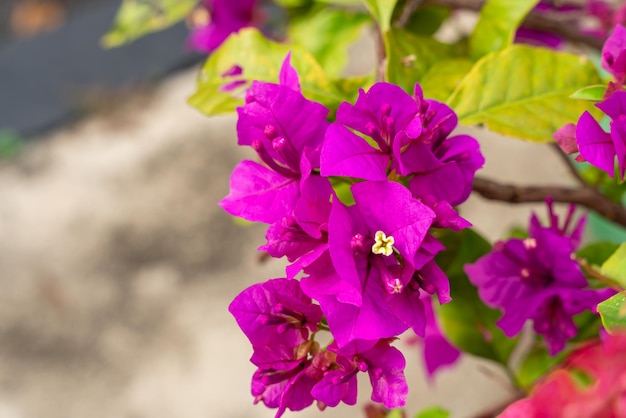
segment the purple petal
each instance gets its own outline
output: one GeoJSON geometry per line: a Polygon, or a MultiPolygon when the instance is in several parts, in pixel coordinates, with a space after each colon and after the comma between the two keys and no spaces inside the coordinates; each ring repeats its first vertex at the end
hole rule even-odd
{"type": "Polygon", "coordinates": [[[405,405],[408,393],[408,386],[404,375],[405,361],[404,357],[400,351],[393,347],[383,344],[378,344],[374,348],[363,354],[368,364],[368,372],[372,386],[372,401],[382,403],[387,408],[391,409],[401,407],[405,405]]]}
{"type": "Polygon", "coordinates": [[[423,297],[426,316],[426,328],[423,346],[423,355],[428,377],[432,378],[437,371],[442,368],[456,363],[461,353],[458,349],[450,344],[440,329],[432,304],[432,297],[427,295],[423,297]]]}
{"type": "Polygon", "coordinates": [[[344,382],[341,381],[347,373],[343,370],[332,370],[324,375],[323,379],[314,386],[311,393],[313,397],[328,406],[333,407],[337,406],[342,401],[348,405],[355,405],[357,397],[357,380],[355,375],[344,382]]]}
{"type": "Polygon", "coordinates": [[[620,178],[623,179],[626,171],[626,113],[620,116],[619,118],[612,121],[610,126],[611,130],[611,137],[617,157],[620,173],[620,178]]]}
{"type": "Polygon", "coordinates": [[[395,337],[405,331],[408,327],[405,322],[397,317],[386,301],[387,292],[384,288],[379,275],[376,269],[370,269],[364,276],[362,285],[363,291],[361,306],[339,302],[333,297],[321,297],[319,301],[332,333],[340,348],[356,339],[365,340],[377,340],[383,338],[395,337]]]}
{"type": "Polygon", "coordinates": [[[294,207],[299,193],[299,185],[297,179],[285,177],[255,162],[246,160],[238,164],[233,171],[230,182],[230,194],[223,199],[219,203],[222,208],[231,215],[255,222],[273,223],[290,214],[294,207]]]}
{"type": "Polygon", "coordinates": [[[356,203],[371,232],[382,231],[389,236],[393,236],[395,241],[394,246],[406,260],[412,262],[435,217],[434,212],[424,204],[413,198],[410,191],[397,182],[366,182],[354,184],[351,188],[356,203]]]}
{"type": "Polygon", "coordinates": [[[601,63],[603,68],[612,74],[618,81],[622,81],[626,72],[626,56],[624,53],[626,50],[626,30],[622,25],[618,24],[612,33],[606,41],[602,49],[602,59],[601,63]]]}
{"type": "Polygon", "coordinates": [[[620,115],[626,115],[626,92],[622,91],[617,91],[611,95],[605,100],[595,105],[597,107],[614,120],[620,118],[620,115]]]}
{"type": "Polygon", "coordinates": [[[584,112],[579,119],[576,130],[576,136],[581,156],[587,161],[593,165],[604,171],[612,178],[615,171],[615,150],[611,136],[603,130],[595,119],[588,112],[584,112]]]}
{"type": "Polygon", "coordinates": [[[290,62],[291,56],[291,52],[289,52],[286,57],[281,67],[279,75],[279,83],[284,86],[288,87],[297,92],[301,91],[300,83],[298,74],[293,66],[292,67],[290,62]]]}
{"type": "Polygon", "coordinates": [[[576,142],[576,126],[572,123],[568,123],[554,133],[553,137],[559,146],[566,154],[570,155],[578,151],[578,146],[576,142]]]}
{"type": "Polygon", "coordinates": [[[412,97],[398,86],[387,83],[376,83],[366,93],[361,89],[355,105],[344,103],[339,107],[337,114],[337,121],[368,136],[377,135],[390,144],[396,133],[405,128],[417,113],[417,105],[412,97]]]}
{"type": "Polygon", "coordinates": [[[379,150],[371,146],[364,140],[352,132],[342,125],[334,123],[328,128],[321,155],[321,174],[324,176],[343,176],[359,178],[367,180],[385,180],[387,177],[387,169],[390,159],[389,155],[383,153],[379,150]]]}
{"type": "Polygon", "coordinates": [[[287,338],[292,334],[296,336],[291,341],[298,344],[303,341],[298,341],[297,336],[307,327],[313,331],[317,330],[317,324],[321,321],[322,313],[319,306],[312,304],[312,300],[302,292],[298,281],[285,279],[275,279],[249,287],[238,295],[229,306],[229,310],[236,320],[239,326],[254,346],[261,346],[266,345],[279,338],[279,334],[287,338]]]}

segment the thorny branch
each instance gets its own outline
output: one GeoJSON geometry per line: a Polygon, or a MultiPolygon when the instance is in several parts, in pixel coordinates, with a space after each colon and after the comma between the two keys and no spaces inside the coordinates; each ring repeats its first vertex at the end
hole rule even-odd
{"type": "Polygon", "coordinates": [[[577,188],[571,188],[556,186],[519,186],[500,183],[480,177],[476,177],[473,186],[475,192],[487,199],[511,203],[543,202],[547,197],[551,197],[556,202],[577,204],[595,211],[607,219],[620,225],[626,227],[626,209],[620,205],[612,201],[590,186],[584,186],[577,188]]]}

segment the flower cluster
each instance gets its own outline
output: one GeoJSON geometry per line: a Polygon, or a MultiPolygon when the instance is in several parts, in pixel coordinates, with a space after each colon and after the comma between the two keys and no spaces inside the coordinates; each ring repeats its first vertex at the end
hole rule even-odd
{"type": "Polygon", "coordinates": [[[529,237],[525,239],[511,239],[505,242],[498,242],[491,253],[484,256],[474,263],[465,266],[465,270],[473,284],[478,287],[480,297],[489,306],[503,310],[503,315],[497,324],[509,338],[519,333],[527,320],[532,320],[535,332],[545,338],[550,354],[555,355],[565,347],[566,341],[577,334],[577,327],[571,317],[586,310],[595,311],[596,305],[611,296],[615,292],[610,289],[588,289],[588,283],[577,262],[572,255],[579,246],[585,221],[583,216],[570,230],[574,206],[570,206],[569,212],[563,226],[559,226],[558,216],[554,213],[551,202],[549,202],[550,226],[542,227],[535,215],[531,218],[529,229],[529,237]]]}
{"type": "Polygon", "coordinates": [[[356,373],[368,372],[372,386],[372,399],[391,409],[404,405],[408,389],[403,375],[404,357],[391,344],[396,337],[409,329],[424,338],[430,372],[455,360],[458,354],[443,338],[436,325],[430,297],[435,296],[441,304],[451,300],[449,281],[433,259],[445,247],[433,236],[431,228],[446,228],[458,231],[471,225],[452,207],[463,202],[470,193],[474,174],[484,163],[477,141],[466,135],[450,136],[458,121],[452,110],[442,103],[425,99],[418,84],[412,97],[396,85],[377,83],[366,92],[361,90],[355,104],[342,103],[332,124],[327,119],[329,109],[302,96],[297,72],[290,66],[288,55],[279,75],[279,84],[253,82],[245,97],[245,105],[238,109],[238,144],[254,148],[260,161],[243,161],[235,168],[230,181],[230,194],[219,203],[230,215],[268,224],[266,244],[259,248],[274,257],[286,257],[290,263],[284,277],[253,286],[239,294],[229,309],[254,347],[253,363],[259,368],[252,381],[254,398],[277,410],[277,418],[287,409],[299,410],[317,401],[319,407],[356,403],[356,373]],[[323,348],[315,338],[320,331],[330,331],[332,343],[323,348]],[[431,352],[434,346],[447,348],[440,354],[431,352]]]}

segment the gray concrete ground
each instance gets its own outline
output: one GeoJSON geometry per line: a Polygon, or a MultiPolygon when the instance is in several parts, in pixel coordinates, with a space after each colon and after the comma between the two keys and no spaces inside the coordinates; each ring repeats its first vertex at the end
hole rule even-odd
{"type": "MultiPolygon", "coordinates": [[[[57,132],[46,140],[33,143],[16,159],[0,164],[0,302],[0,418],[202,418],[273,417],[273,412],[252,403],[248,385],[254,368],[248,362],[251,348],[226,310],[231,299],[247,285],[282,275],[281,261],[261,263],[254,249],[264,242],[262,226],[238,227],[217,207],[217,201],[227,193],[230,169],[249,152],[236,148],[234,117],[205,118],[184,103],[194,86],[194,71],[169,79],[156,92],[135,98],[111,113],[99,115],[57,132]]],[[[505,400],[511,394],[500,371],[485,363],[466,357],[455,370],[442,372],[431,387],[424,381],[416,348],[405,347],[410,387],[410,412],[436,403],[448,407],[455,417],[470,417],[505,400]]],[[[507,140],[472,129],[481,142],[488,162],[483,174],[513,181],[521,175],[525,181],[543,183],[567,176],[548,147],[507,140]]],[[[515,222],[525,224],[530,206],[513,208],[472,197],[462,213],[493,240],[515,222]]],[[[298,413],[286,413],[287,417],[328,417],[359,416],[353,409],[339,408],[321,413],[314,408],[298,413]]],[[[364,380],[361,401],[369,396],[364,380]]]]}

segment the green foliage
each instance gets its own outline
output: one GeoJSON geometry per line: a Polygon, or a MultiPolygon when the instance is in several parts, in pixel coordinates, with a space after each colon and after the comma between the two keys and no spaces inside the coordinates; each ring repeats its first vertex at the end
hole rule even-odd
{"type": "Polygon", "coordinates": [[[613,333],[617,331],[625,332],[626,324],[626,292],[621,292],[606,300],[598,304],[597,308],[602,320],[603,325],[609,333],[613,333]]]}
{"type": "Polygon", "coordinates": [[[528,13],[540,0],[490,0],[485,3],[480,13],[479,18],[474,31],[470,37],[470,55],[473,59],[477,59],[491,52],[499,51],[504,49],[511,44],[514,38],[516,30],[524,18],[528,13]]]}
{"type": "Polygon", "coordinates": [[[602,265],[601,269],[601,273],[605,276],[611,279],[620,285],[622,288],[626,288],[626,243],[622,243],[619,247],[602,265]]]}
{"type": "Polygon", "coordinates": [[[419,412],[414,418],[447,418],[451,415],[449,411],[437,406],[432,406],[434,407],[429,407],[419,412]]]}
{"type": "Polygon", "coordinates": [[[439,29],[442,24],[450,15],[450,9],[442,6],[434,5],[424,5],[413,13],[404,27],[407,30],[412,33],[420,35],[432,35],[439,29]]]}
{"type": "Polygon", "coordinates": [[[473,62],[466,59],[454,59],[452,60],[445,60],[434,63],[430,68],[422,77],[420,83],[424,93],[427,98],[444,102],[449,98],[466,74],[470,71],[473,66],[473,62]]]}
{"type": "Polygon", "coordinates": [[[11,131],[0,130],[0,160],[5,159],[9,159],[17,155],[22,148],[23,142],[21,138],[16,134],[11,131]]]}
{"type": "Polygon", "coordinates": [[[210,56],[202,68],[196,91],[188,100],[191,105],[208,115],[230,113],[243,103],[242,90],[246,88],[252,80],[271,82],[277,82],[280,68],[288,52],[291,51],[291,63],[299,73],[302,92],[309,99],[318,101],[332,109],[336,108],[338,104],[347,99],[326,76],[323,70],[313,57],[306,51],[300,47],[283,45],[265,39],[256,29],[248,28],[241,31],[237,34],[233,35],[210,56]],[[243,67],[243,74],[234,78],[224,79],[221,75],[236,65],[243,67]],[[223,91],[223,85],[236,80],[243,80],[249,83],[233,91],[223,91]]]}
{"type": "Polygon", "coordinates": [[[449,45],[441,43],[430,37],[416,35],[401,29],[394,28],[384,34],[385,48],[387,52],[387,60],[386,69],[387,81],[398,85],[408,92],[412,93],[415,83],[421,81],[422,79],[434,65],[446,58],[451,57],[453,48],[449,45]]]}
{"type": "Polygon", "coordinates": [[[606,85],[594,85],[592,86],[585,87],[578,90],[571,95],[570,98],[582,100],[587,100],[597,102],[602,101],[607,88],[606,85]]]}
{"type": "Polygon", "coordinates": [[[337,76],[343,69],[347,61],[347,51],[349,46],[360,37],[364,25],[370,21],[367,15],[340,9],[323,8],[314,11],[299,18],[291,24],[288,33],[292,42],[303,47],[313,55],[329,76],[337,76]]]}
{"type": "Polygon", "coordinates": [[[363,0],[363,2],[372,15],[378,23],[380,29],[383,33],[389,30],[391,24],[391,20],[395,6],[396,6],[397,0],[363,0]]]}
{"type": "Polygon", "coordinates": [[[589,102],[567,99],[572,93],[583,86],[597,83],[599,78],[594,67],[585,57],[522,45],[514,45],[504,50],[490,54],[479,61],[461,83],[448,102],[457,113],[462,124],[484,124],[490,129],[501,134],[537,142],[545,142],[552,141],[552,134],[565,124],[575,120],[586,110],[594,111],[589,102]]]}
{"type": "Polygon", "coordinates": [[[113,25],[109,32],[101,38],[101,44],[106,48],[113,48],[135,40],[147,34],[164,29],[182,20],[191,12],[198,2],[198,0],[123,0],[115,18],[113,25]]]}
{"type": "Polygon", "coordinates": [[[581,249],[576,253],[577,257],[587,260],[588,264],[591,265],[601,266],[617,249],[618,245],[614,243],[608,242],[595,242],[581,249]]]}
{"type": "Polygon", "coordinates": [[[340,93],[346,97],[349,102],[354,103],[358,95],[358,90],[362,88],[366,89],[374,83],[374,75],[368,75],[366,76],[361,76],[342,78],[334,79],[332,80],[335,87],[340,93]]]}
{"type": "Polygon", "coordinates": [[[495,324],[501,315],[499,311],[489,308],[480,300],[477,290],[469,281],[463,270],[464,265],[475,261],[490,250],[490,244],[473,230],[465,230],[459,233],[448,233],[441,238],[447,250],[437,258],[437,262],[450,278],[452,302],[437,307],[438,317],[445,334],[453,344],[465,352],[481,357],[493,360],[506,365],[517,340],[516,338],[508,338],[495,324]]]}

